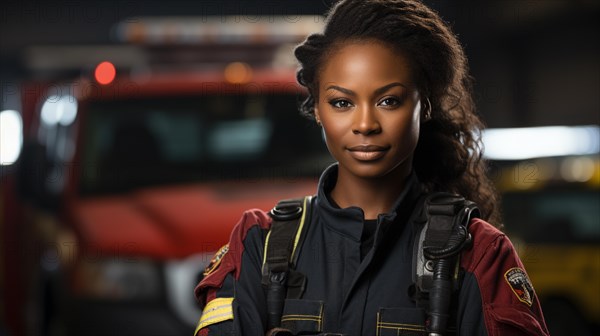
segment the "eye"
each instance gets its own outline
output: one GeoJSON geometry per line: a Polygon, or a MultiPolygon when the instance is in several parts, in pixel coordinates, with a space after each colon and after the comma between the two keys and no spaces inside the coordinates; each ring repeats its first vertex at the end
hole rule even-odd
{"type": "Polygon", "coordinates": [[[343,99],[339,99],[335,100],[332,100],[328,103],[332,106],[337,109],[346,109],[352,106],[351,102],[347,100],[343,99]]]}
{"type": "Polygon", "coordinates": [[[401,104],[400,100],[394,97],[387,97],[380,101],[380,102],[378,105],[382,106],[393,107],[399,106],[401,104]]]}

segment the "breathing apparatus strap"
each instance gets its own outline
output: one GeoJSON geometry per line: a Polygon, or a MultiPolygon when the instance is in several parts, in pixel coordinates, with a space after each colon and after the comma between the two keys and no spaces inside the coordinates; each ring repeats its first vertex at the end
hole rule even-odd
{"type": "Polygon", "coordinates": [[[443,335],[446,331],[448,321],[450,304],[452,295],[459,288],[458,269],[459,254],[462,250],[469,247],[472,242],[471,236],[468,231],[468,225],[473,218],[480,217],[479,210],[475,203],[467,200],[460,196],[448,193],[435,192],[428,195],[420,201],[422,205],[421,214],[415,222],[417,226],[413,259],[413,280],[416,292],[415,297],[418,307],[424,308],[427,312],[426,330],[430,336],[443,335]]]}
{"type": "Polygon", "coordinates": [[[267,235],[265,243],[262,271],[262,284],[266,292],[268,320],[268,330],[280,327],[285,298],[300,298],[305,289],[306,277],[295,270],[299,252],[305,236],[306,229],[310,222],[310,209],[312,197],[308,196],[300,199],[281,200],[269,213],[273,220],[270,230],[267,235]]]}

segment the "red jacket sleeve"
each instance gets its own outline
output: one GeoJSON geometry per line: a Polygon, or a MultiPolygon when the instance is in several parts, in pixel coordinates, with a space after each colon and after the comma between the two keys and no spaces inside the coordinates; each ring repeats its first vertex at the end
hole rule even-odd
{"type": "Polygon", "coordinates": [[[476,219],[471,222],[469,230],[473,237],[473,246],[461,256],[461,265],[468,275],[472,275],[475,279],[479,294],[473,297],[480,297],[484,324],[488,335],[549,335],[537,296],[521,261],[508,237],[491,225],[481,219],[476,219]]]}
{"type": "Polygon", "coordinates": [[[264,335],[261,325],[261,321],[266,319],[264,305],[264,294],[261,284],[262,248],[264,245],[262,233],[270,227],[271,219],[267,214],[260,210],[247,210],[231,232],[229,243],[219,250],[205,271],[204,278],[197,286],[194,292],[203,309],[195,334],[200,336],[215,335],[264,335]],[[250,324],[251,328],[241,328],[250,324]]]}

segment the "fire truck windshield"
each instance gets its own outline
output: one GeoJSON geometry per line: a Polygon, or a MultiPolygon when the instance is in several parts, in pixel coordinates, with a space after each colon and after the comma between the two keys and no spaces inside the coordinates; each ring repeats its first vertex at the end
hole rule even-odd
{"type": "Polygon", "coordinates": [[[319,130],[297,113],[298,97],[293,94],[271,95],[234,95],[174,96],[149,99],[134,99],[91,102],[83,124],[82,170],[80,176],[80,191],[83,195],[118,193],[149,186],[195,182],[315,176],[328,158],[319,130]]]}

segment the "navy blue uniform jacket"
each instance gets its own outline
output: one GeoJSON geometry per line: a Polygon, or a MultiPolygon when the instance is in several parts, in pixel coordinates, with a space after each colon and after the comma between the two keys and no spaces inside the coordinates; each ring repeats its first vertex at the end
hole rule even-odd
{"type": "MultiPolygon", "coordinates": [[[[361,257],[361,241],[364,223],[362,210],[355,207],[340,209],[328,199],[327,195],[335,183],[337,166],[333,165],[326,170],[320,180],[317,196],[313,198],[312,214],[304,244],[301,249],[296,269],[307,276],[307,286],[302,298],[297,300],[286,300],[282,320],[283,325],[300,334],[336,333],[346,335],[415,335],[424,334],[425,313],[411,300],[408,289],[412,282],[412,263],[414,235],[411,217],[417,199],[423,191],[414,173],[410,178],[405,189],[390,213],[379,215],[370,250],[361,257]]],[[[450,334],[465,335],[548,335],[539,303],[522,265],[509,239],[501,232],[483,220],[474,219],[469,228],[474,240],[473,247],[461,254],[460,263],[464,276],[453,310],[453,326],[450,334]]],[[[196,335],[251,335],[261,336],[266,334],[266,300],[261,278],[265,241],[271,222],[270,216],[260,210],[248,210],[233,231],[229,243],[218,255],[218,262],[196,288],[195,293],[204,308],[196,331],[196,335]]]]}

